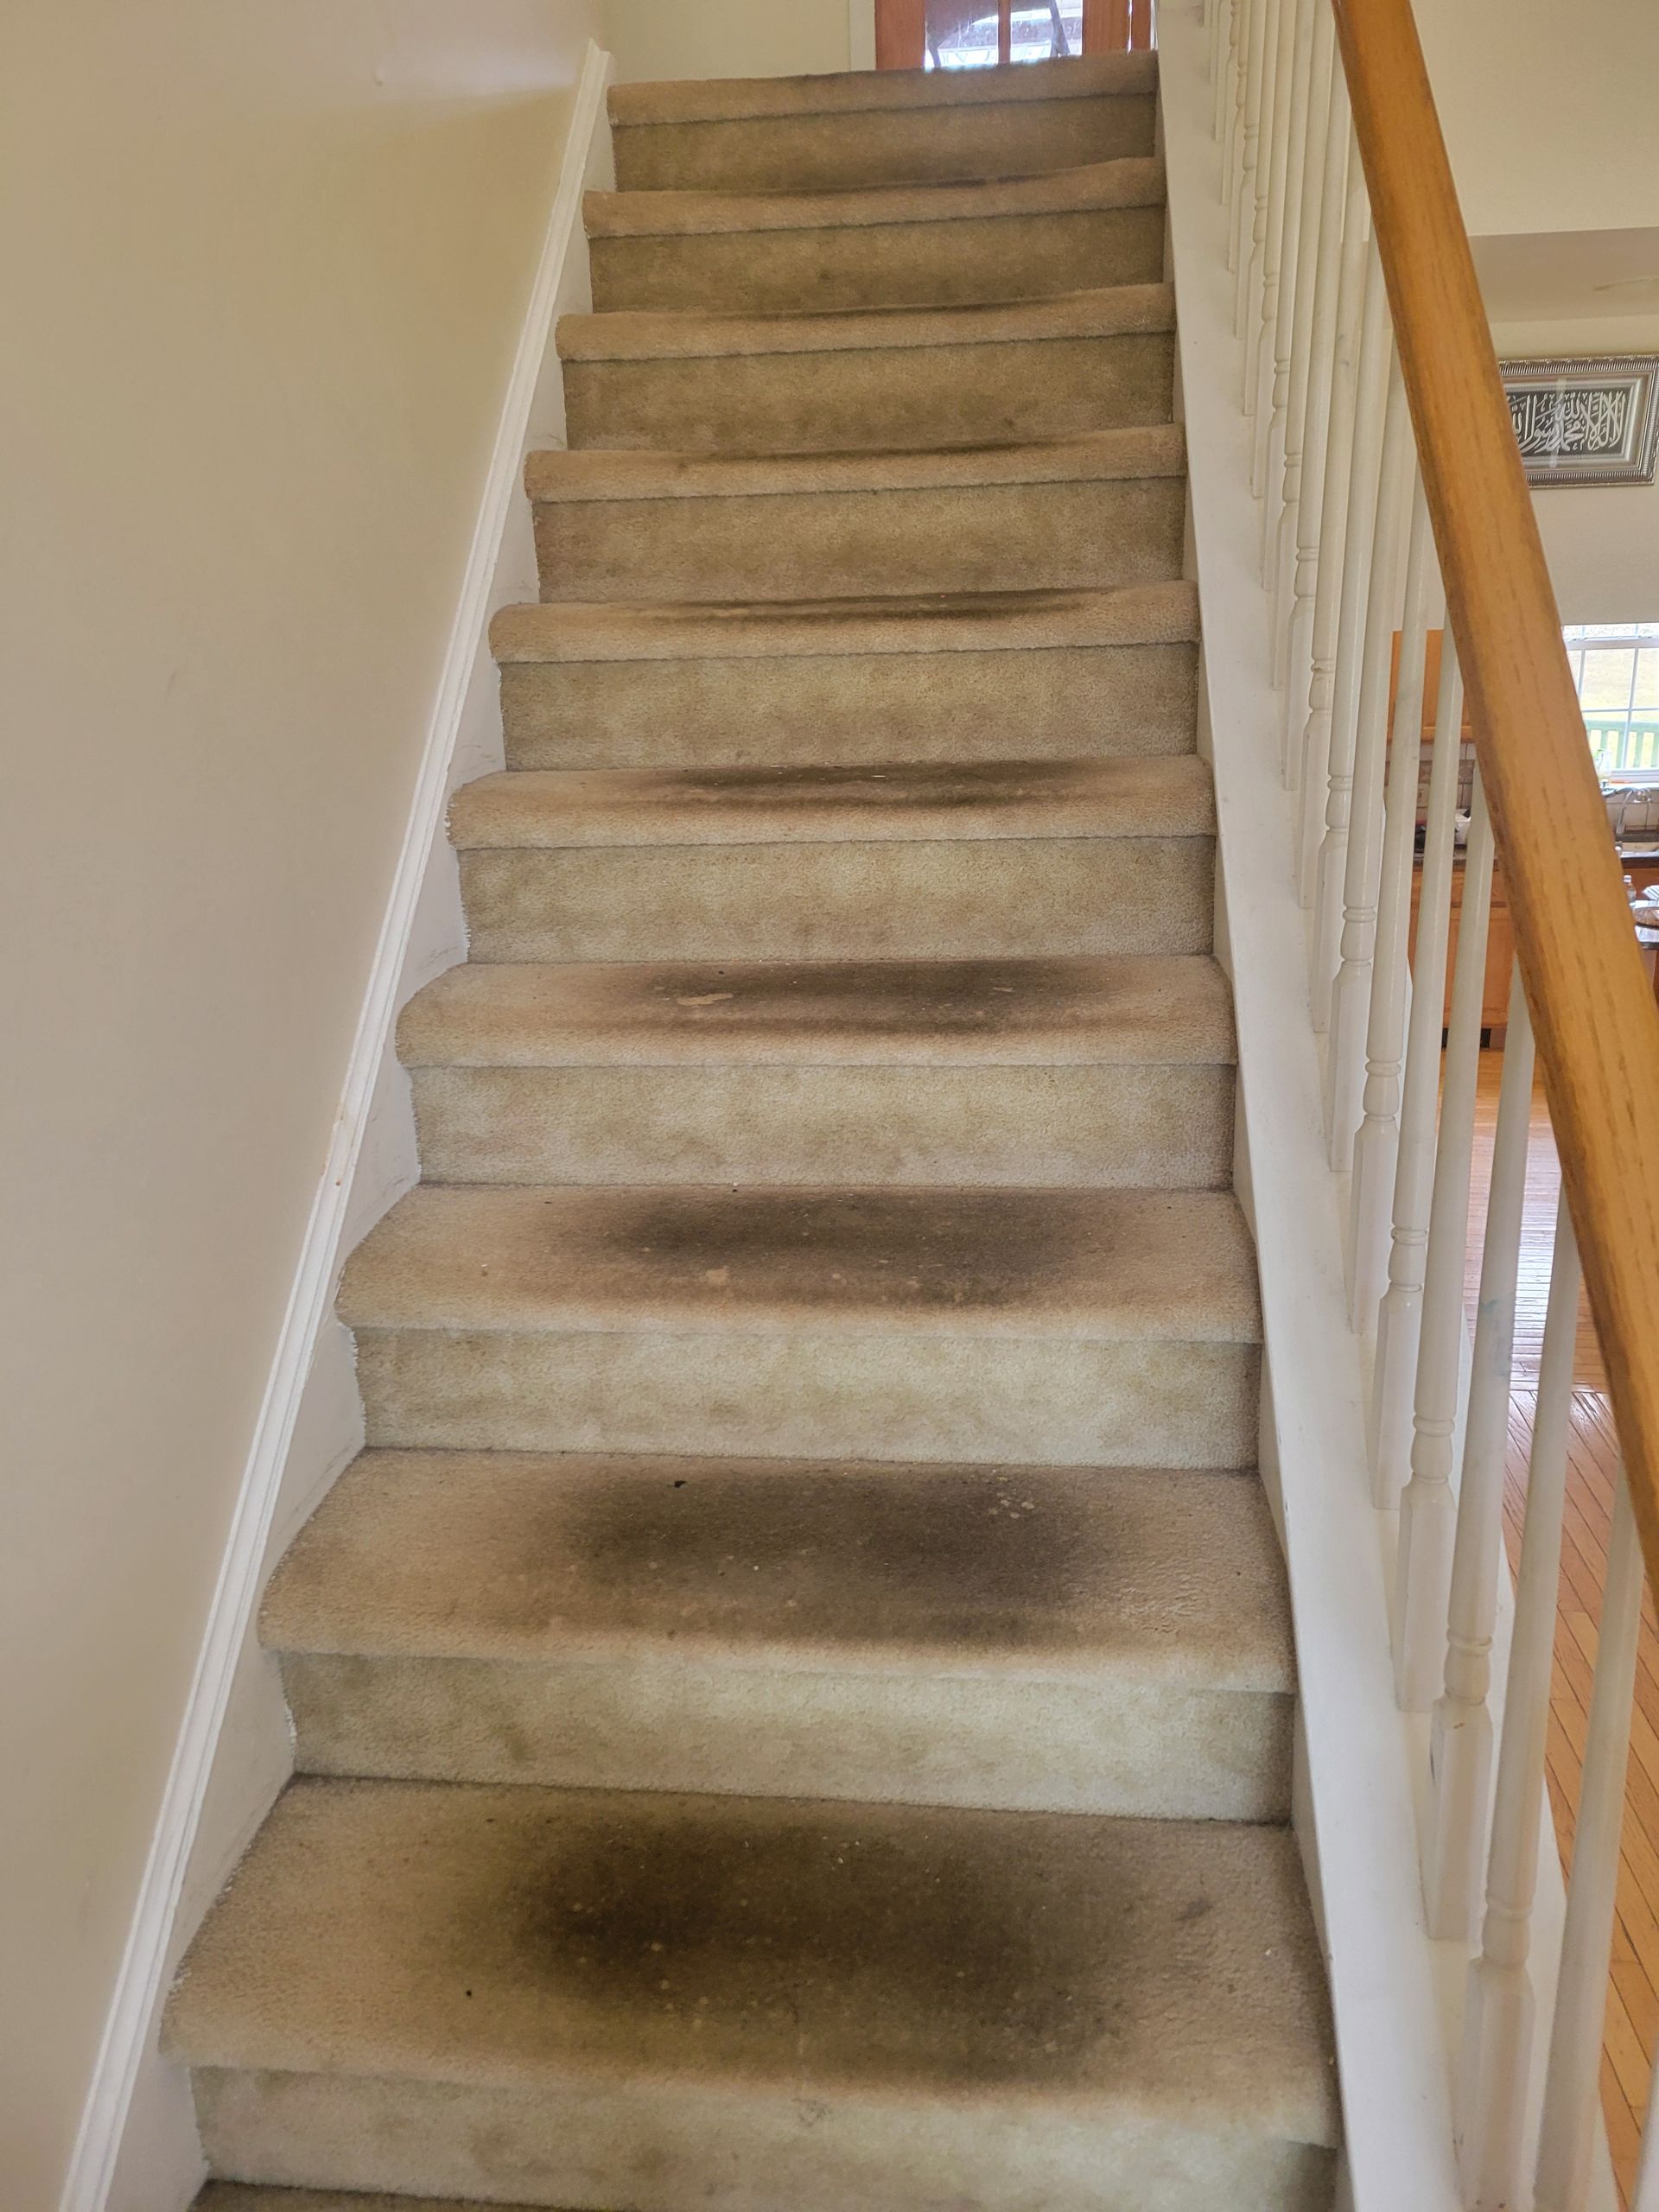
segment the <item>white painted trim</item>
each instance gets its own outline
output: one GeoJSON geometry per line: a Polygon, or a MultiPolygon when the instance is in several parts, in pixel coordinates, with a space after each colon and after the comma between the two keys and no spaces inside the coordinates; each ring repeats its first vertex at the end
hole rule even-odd
{"type": "MultiPolygon", "coordinates": [[[[181,1939],[181,1907],[210,1790],[233,1686],[249,1655],[257,1600],[270,1564],[279,1510],[298,1490],[313,1497],[338,1470],[337,1437],[321,1446],[321,1466],[291,1467],[292,1450],[324,1347],[338,1272],[350,1247],[408,1180],[393,1044],[396,1014],[410,991],[464,952],[442,871],[454,869],[443,830],[454,783],[478,772],[477,735],[493,715],[498,755],[500,728],[486,634],[490,615],[506,598],[524,596],[528,516],[514,517],[528,446],[563,440],[557,362],[548,363],[555,315],[588,285],[581,194],[609,164],[604,100],[611,59],[590,39],[573,102],[564,155],[500,415],[397,868],[349,1058],[326,1166],[312,1208],[250,1450],[200,1651],[63,2191],[60,2212],[105,2212],[134,2112],[135,2089],[146,2066],[153,2069],[159,2017],[181,1939]]],[[[169,2145],[134,2201],[162,2212],[162,2187],[180,2204],[177,2145],[169,2145]]],[[[262,1802],[219,1826],[242,1843],[264,1808],[262,1802]]]]}
{"type": "Polygon", "coordinates": [[[1260,575],[1258,509],[1249,493],[1249,427],[1239,410],[1225,223],[1198,10],[1166,0],[1160,19],[1162,125],[1178,308],[1180,390],[1190,457],[1191,532],[1204,634],[1200,742],[1213,760],[1218,815],[1222,918],[1217,943],[1233,983],[1239,1043],[1239,1190],[1256,1240],[1268,1365],[1263,1392],[1262,1460],[1287,1554],[1299,1660],[1300,1719],[1306,1748],[1299,1811],[1330,1974],[1344,2101],[1344,2162],[1355,2212],[1459,2212],[1445,2050],[1421,1903],[1411,1783],[1395,1705],[1384,1580],[1369,1494],[1361,1371],[1347,1319],[1337,1185],[1325,1164],[1320,1065],[1306,1002],[1304,918],[1298,901],[1260,575]]]}
{"type": "Polygon", "coordinates": [[[875,9],[878,0],[848,0],[849,17],[849,67],[853,71],[873,70],[875,67],[875,9]]]}
{"type": "MultiPolygon", "coordinates": [[[[1344,2114],[1340,2202],[1347,2212],[1462,2212],[1449,2100],[1468,1955],[1463,1945],[1431,1942],[1423,1910],[1419,1840],[1427,1786],[1427,1717],[1397,1711],[1390,1655],[1389,1594],[1397,1516],[1371,1507],[1363,1413],[1368,1346],[1347,1327],[1343,1230],[1348,1182],[1326,1165],[1320,1055],[1307,999],[1307,927],[1295,890],[1292,817],[1279,766],[1283,703],[1272,687],[1257,502],[1249,493],[1249,426],[1236,404],[1238,352],[1205,33],[1196,0],[1164,0],[1159,15],[1160,122],[1178,314],[1178,387],[1189,454],[1189,561],[1199,587],[1201,620],[1200,747],[1213,762],[1219,832],[1217,951],[1232,981],[1239,1046],[1237,1186],[1256,1242],[1267,1346],[1261,1462],[1286,1552],[1300,1675],[1294,1813],[1330,1974],[1344,2114]]],[[[1565,1901],[1548,1804],[1542,1801],[1533,1963],[1538,2010],[1530,2107],[1537,2111],[1565,1901]]],[[[1496,1726],[1514,1613],[1508,1578],[1501,1580],[1493,1654],[1496,1726]]],[[[1592,2212],[1614,2203],[1604,2132],[1599,2126],[1592,2212]]]]}

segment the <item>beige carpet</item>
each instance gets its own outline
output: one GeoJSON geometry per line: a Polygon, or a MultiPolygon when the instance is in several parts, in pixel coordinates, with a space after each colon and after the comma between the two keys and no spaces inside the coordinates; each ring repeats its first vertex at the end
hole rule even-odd
{"type": "Polygon", "coordinates": [[[453,804],[471,957],[418,994],[400,1019],[424,1175],[349,1259],[338,1310],[354,1335],[368,1445],[277,1567],[261,1617],[293,1711],[298,1773],[191,1949],[167,2015],[168,2048],[191,2066],[212,2182],[200,2212],[1328,2212],[1339,2124],[1322,1971],[1288,1819],[1295,1676],[1281,1560],[1255,1464],[1262,1352],[1253,1249],[1231,1187],[1234,1039],[1227,983],[1211,956],[1215,810],[1195,741],[1197,600],[1181,576],[1185,497],[1149,55],[950,78],[893,75],[623,88],[613,96],[620,190],[589,197],[596,310],[560,325],[572,448],[529,465],[543,600],[496,619],[508,765],[453,804]]]}

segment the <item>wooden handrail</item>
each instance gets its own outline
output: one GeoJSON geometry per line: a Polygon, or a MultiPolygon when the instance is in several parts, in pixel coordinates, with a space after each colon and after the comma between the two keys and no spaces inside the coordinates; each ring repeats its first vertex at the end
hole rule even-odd
{"type": "Polygon", "coordinates": [[[1507,406],[1409,0],[1333,0],[1338,32],[1454,635],[1471,705],[1477,753],[1497,838],[1571,1210],[1606,1366],[1649,1580],[1659,1589],[1659,1018],[1643,969],[1561,634],[1559,614],[1507,406]]]}

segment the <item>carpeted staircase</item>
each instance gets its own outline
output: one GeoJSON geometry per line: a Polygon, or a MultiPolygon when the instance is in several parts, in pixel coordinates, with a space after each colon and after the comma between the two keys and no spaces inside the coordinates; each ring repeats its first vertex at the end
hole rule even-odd
{"type": "Polygon", "coordinates": [[[1255,1467],[1260,1332],[1251,1247],[1230,1187],[1234,1055],[1227,986],[1211,957],[1213,803],[1195,742],[1197,602],[1180,575],[1184,493],[1149,55],[990,73],[632,86],[613,95],[620,190],[590,199],[596,311],[561,324],[572,448],[530,466],[544,599],[497,621],[509,765],[454,804],[472,957],[416,997],[401,1022],[426,1175],[353,1255],[340,1300],[356,1340],[370,1441],[278,1569],[262,1618],[292,1701],[299,1770],[188,1955],[166,2036],[194,2070],[214,2212],[456,2212],[460,2202],[683,2212],[1326,2212],[1335,2180],[1336,2095],[1321,1967],[1288,1819],[1294,1676],[1281,1558],[1255,1467]]]}

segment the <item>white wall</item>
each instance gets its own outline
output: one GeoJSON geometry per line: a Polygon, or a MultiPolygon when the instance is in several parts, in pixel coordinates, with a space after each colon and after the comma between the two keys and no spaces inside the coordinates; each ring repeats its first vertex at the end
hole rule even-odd
{"type": "MultiPolygon", "coordinates": [[[[1551,487],[1535,492],[1534,504],[1564,623],[1659,620],[1659,484],[1641,486],[1551,487]]],[[[1659,316],[1494,323],[1493,335],[1501,358],[1659,351],[1659,316]]]]}
{"type": "Polygon", "coordinates": [[[597,0],[158,1],[18,0],[5,20],[0,151],[8,337],[0,352],[0,418],[8,425],[3,570],[6,1073],[0,1091],[7,1301],[0,1332],[7,1463],[0,1501],[0,2198],[9,2212],[52,2212],[104,2020],[386,899],[494,429],[597,0]]]}
{"type": "Polygon", "coordinates": [[[868,65],[866,56],[851,56],[849,0],[608,0],[607,27],[620,80],[817,73],[868,65]]]}

